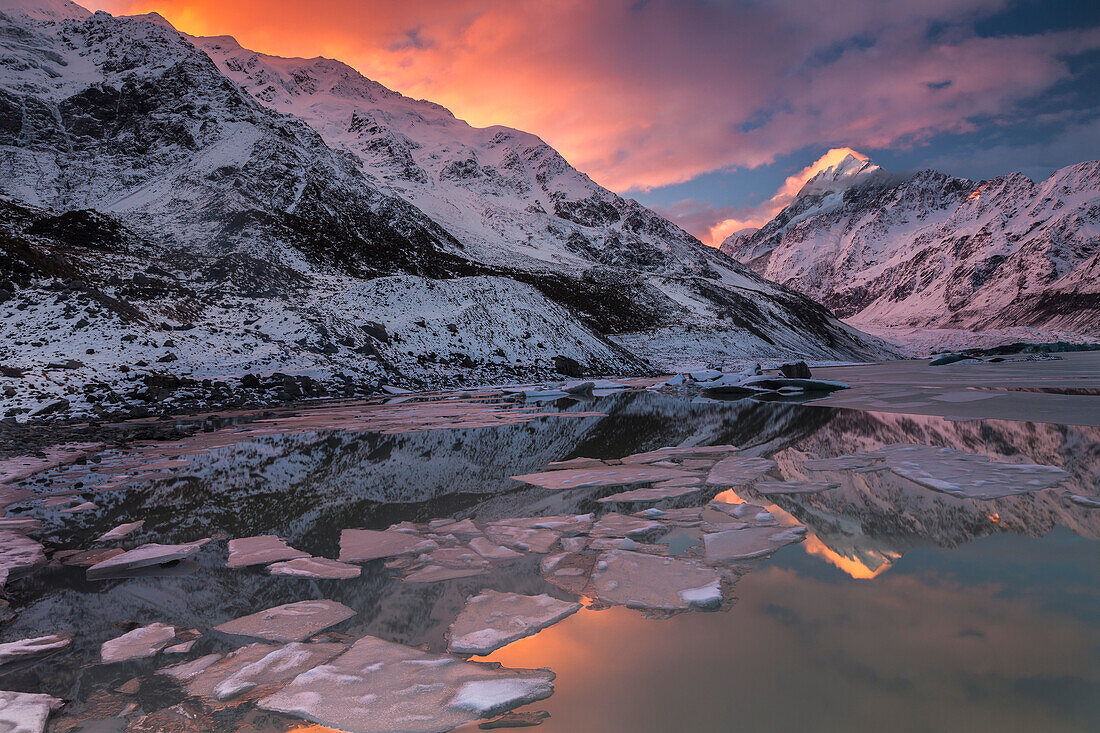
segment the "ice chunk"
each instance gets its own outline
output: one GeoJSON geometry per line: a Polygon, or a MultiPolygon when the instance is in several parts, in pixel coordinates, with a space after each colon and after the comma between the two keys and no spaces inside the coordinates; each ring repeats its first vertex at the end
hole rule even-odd
{"type": "Polygon", "coordinates": [[[484,655],[558,622],[579,610],[582,605],[558,600],[547,595],[530,596],[489,590],[470,598],[450,629],[449,651],[456,653],[484,655]]]}
{"type": "Polygon", "coordinates": [[[121,636],[103,643],[101,647],[101,658],[103,663],[112,663],[144,658],[152,657],[175,638],[175,627],[158,622],[147,626],[137,628],[121,636]]]}
{"type": "Polygon", "coordinates": [[[718,462],[711,470],[706,481],[708,485],[737,486],[749,484],[760,478],[777,465],[774,461],[757,457],[729,456],[718,462]]]}
{"type": "Polygon", "coordinates": [[[897,444],[883,447],[870,454],[883,457],[891,471],[927,488],[963,498],[988,500],[1037,491],[1061,485],[1068,477],[1068,473],[1060,468],[1045,465],[1000,463],[992,462],[989,457],[951,449],[923,445],[897,444]]]}
{"type": "Polygon", "coordinates": [[[0,577],[5,578],[22,574],[34,568],[45,564],[46,560],[43,546],[39,543],[14,530],[0,530],[0,577]]]}
{"type": "Polygon", "coordinates": [[[104,542],[119,539],[141,528],[144,524],[144,520],[140,520],[135,522],[122,524],[112,529],[95,539],[96,542],[104,542]]]}
{"type": "Polygon", "coordinates": [[[635,539],[641,538],[654,532],[663,529],[663,525],[659,522],[638,517],[633,517],[615,513],[610,513],[601,518],[593,527],[591,531],[591,537],[625,537],[635,539]]]}
{"type": "Polygon", "coordinates": [[[1100,500],[1096,497],[1092,497],[1074,494],[1067,494],[1066,496],[1070,501],[1079,505],[1091,508],[1100,508],[1100,500]]]}
{"type": "Polygon", "coordinates": [[[48,656],[69,647],[72,642],[72,634],[64,633],[26,639],[0,644],[0,666],[29,660],[33,660],[48,656]]]}
{"type": "Polygon", "coordinates": [[[334,643],[305,643],[294,642],[284,645],[257,643],[248,645],[223,656],[217,655],[207,663],[197,665],[193,662],[162,669],[159,673],[170,676],[185,684],[188,694],[214,701],[225,701],[246,693],[260,686],[278,685],[306,671],[329,661],[345,650],[345,645],[334,643]]]}
{"type": "Polygon", "coordinates": [[[861,455],[845,455],[832,458],[814,459],[807,460],[804,465],[807,470],[814,471],[850,471],[870,468],[881,464],[883,458],[867,454],[861,455]]]}
{"type": "Polygon", "coordinates": [[[36,694],[6,691],[0,691],[0,729],[6,733],[41,733],[45,730],[49,715],[65,704],[63,700],[44,694],[36,694]]]}
{"type": "Polygon", "coordinates": [[[704,537],[705,557],[709,562],[724,562],[757,558],[770,554],[786,545],[802,541],[805,537],[806,528],[800,526],[781,529],[774,527],[753,527],[725,530],[709,534],[704,537]]]}
{"type": "Polygon", "coordinates": [[[624,465],[599,468],[584,468],[557,470],[531,474],[512,476],[517,480],[544,488],[556,490],[601,486],[625,485],[695,477],[695,474],[680,469],[642,465],[624,465]]]}
{"type": "Polygon", "coordinates": [[[268,566],[267,570],[271,575],[291,576],[322,579],[347,579],[359,577],[361,573],[361,568],[355,565],[340,562],[325,558],[311,557],[293,559],[285,562],[278,562],[268,566]]]}
{"type": "Polygon", "coordinates": [[[215,630],[228,634],[253,637],[282,642],[301,641],[319,632],[354,616],[355,611],[335,601],[323,599],[300,601],[271,608],[218,625],[215,630]]]}
{"type": "Polygon", "coordinates": [[[341,532],[339,561],[344,562],[361,562],[413,553],[422,551],[423,539],[417,536],[390,530],[383,531],[356,529],[346,529],[341,532]]]}
{"type": "Polygon", "coordinates": [[[611,550],[600,556],[592,576],[592,585],[598,598],[603,602],[635,608],[658,610],[680,610],[696,607],[713,607],[721,604],[720,587],[723,573],[694,560],[659,556],[623,550],[611,550]],[[715,603],[712,591],[717,584],[719,597],[715,603]]]}
{"type": "Polygon", "coordinates": [[[319,724],[355,733],[433,733],[452,729],[483,717],[547,697],[553,692],[553,673],[547,670],[515,670],[462,661],[453,657],[436,655],[369,636],[359,640],[347,651],[326,664],[300,674],[279,692],[259,700],[257,704],[261,709],[298,716],[319,724]],[[509,681],[518,684],[505,686],[467,686],[482,681],[509,681]]]}
{"type": "Polygon", "coordinates": [[[633,503],[651,503],[697,493],[701,490],[699,486],[686,485],[688,486],[654,487],[622,492],[598,499],[598,503],[612,503],[616,502],[633,503]]]}
{"type": "Polygon", "coordinates": [[[496,522],[486,526],[485,533],[488,539],[494,543],[525,552],[542,553],[549,552],[561,535],[549,529],[539,529],[526,526],[516,526],[507,522],[496,522]]]}
{"type": "Polygon", "coordinates": [[[230,540],[228,544],[229,552],[227,567],[234,568],[265,564],[274,562],[309,557],[309,553],[292,548],[282,539],[273,535],[257,536],[230,540]]]}
{"type": "Polygon", "coordinates": [[[154,543],[143,545],[135,549],[110,558],[89,568],[86,575],[90,578],[100,578],[164,564],[189,557],[195,554],[210,539],[204,539],[195,542],[177,545],[163,545],[154,543]]]}
{"type": "Polygon", "coordinates": [[[504,546],[494,544],[484,537],[476,537],[470,541],[469,546],[480,555],[486,559],[497,560],[510,559],[523,556],[522,554],[504,546]]]}
{"type": "Polygon", "coordinates": [[[803,494],[818,493],[838,488],[840,484],[821,481],[816,482],[810,481],[762,481],[752,485],[755,490],[766,495],[775,494],[803,494]]]}
{"type": "Polygon", "coordinates": [[[707,382],[722,378],[722,372],[714,369],[705,369],[687,373],[689,374],[686,375],[696,382],[707,382]]]}

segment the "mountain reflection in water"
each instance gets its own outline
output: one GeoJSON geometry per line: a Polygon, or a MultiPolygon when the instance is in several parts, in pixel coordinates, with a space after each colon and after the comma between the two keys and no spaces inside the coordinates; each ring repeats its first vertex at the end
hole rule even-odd
{"type": "MultiPolygon", "coordinates": [[[[8,508],[44,522],[34,536],[50,550],[91,548],[94,538],[122,522],[146,522],[123,546],[275,534],[308,553],[335,559],[344,528],[383,529],[396,523],[467,517],[481,524],[521,517],[635,512],[652,504],[598,503],[624,486],[547,490],[510,479],[576,457],[619,459],[668,446],[737,446],[741,455],[772,459],[771,479],[829,481],[839,487],[808,494],[763,494],[748,485],[687,495],[654,504],[663,509],[698,507],[712,500],[760,505],[782,525],[805,525],[806,539],[767,558],[738,563],[736,584],[719,613],[645,613],[582,598],[588,608],[538,634],[510,644],[485,658],[512,667],[550,667],[557,675],[554,696],[529,708],[552,712],[543,730],[726,730],[733,722],[750,730],[954,730],[1087,730],[1100,724],[1100,673],[1097,668],[1100,511],[1066,498],[1100,493],[1100,428],[994,420],[959,422],[936,417],[864,412],[780,402],[712,402],[635,390],[584,402],[566,401],[531,409],[498,399],[319,408],[123,452],[107,450],[91,463],[58,467],[25,483],[41,495],[61,489],[97,506],[69,515],[38,500],[8,508]],[[1003,462],[1053,465],[1068,472],[1062,487],[991,500],[961,498],[926,488],[889,470],[811,472],[806,460],[866,453],[898,442],[952,448],[1003,462]]],[[[99,666],[99,643],[121,633],[115,624],[163,622],[201,630],[249,613],[306,598],[329,598],[356,610],[356,617],[335,628],[352,639],[366,635],[445,652],[447,631],[469,597],[486,588],[574,600],[580,595],[548,583],[537,554],[494,565],[480,575],[433,583],[402,582],[398,565],[369,562],[358,579],[334,581],[271,577],[258,568],[226,569],[222,541],[200,551],[195,573],[89,582],[83,570],[57,563],[9,584],[17,616],[1,637],[4,642],[64,631],[77,634],[72,649],[28,667],[0,673],[3,689],[44,692],[74,700],[57,720],[78,723],[96,716],[88,699],[169,662],[99,666]]],[[[248,705],[212,711],[205,725],[227,730],[288,730],[294,719],[248,711],[248,705]]],[[[184,699],[162,679],[136,698],[144,712],[184,699]]],[[[195,651],[225,649],[217,635],[204,639],[195,651]]],[[[689,539],[674,556],[699,552],[685,526],[689,539]]]]}

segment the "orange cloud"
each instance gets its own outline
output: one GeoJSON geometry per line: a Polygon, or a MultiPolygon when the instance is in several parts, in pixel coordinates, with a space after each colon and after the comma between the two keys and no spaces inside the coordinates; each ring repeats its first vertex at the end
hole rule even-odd
{"type": "MultiPolygon", "coordinates": [[[[806,146],[871,148],[913,144],[936,134],[974,129],[973,117],[1007,115],[1021,102],[1072,76],[1066,57],[1100,48],[1100,29],[982,38],[972,33],[973,20],[997,12],[1004,0],[931,0],[922,3],[836,0],[825,17],[792,3],[684,3],[673,0],[559,0],[371,0],[90,0],[90,5],[116,13],[159,12],[183,31],[197,35],[232,34],[246,47],[278,55],[338,57],[389,88],[443,104],[474,125],[504,124],[537,133],[600,183],[618,191],[643,190],[689,180],[705,172],[762,165],[806,146]],[[953,30],[932,40],[926,30],[931,22],[953,30]]],[[[736,225],[760,222],[757,218],[727,217],[732,221],[704,234],[712,239],[736,225]]]]}

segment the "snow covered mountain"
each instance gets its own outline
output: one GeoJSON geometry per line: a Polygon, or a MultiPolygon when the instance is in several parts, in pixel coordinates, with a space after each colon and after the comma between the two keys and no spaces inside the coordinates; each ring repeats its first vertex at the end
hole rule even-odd
{"type": "Polygon", "coordinates": [[[1041,184],[1014,173],[978,183],[929,170],[906,176],[891,175],[872,164],[850,157],[807,182],[794,201],[763,228],[736,233],[723,242],[720,250],[766,277],[792,287],[820,301],[849,322],[862,327],[930,327],[982,331],[1020,327],[1091,334],[1100,332],[1100,161],[1085,162],[1059,170],[1041,184]]]}
{"type": "Polygon", "coordinates": [[[95,379],[116,380],[167,371],[199,380],[233,378],[250,371],[433,384],[551,376],[566,356],[590,372],[637,373],[668,361],[866,358],[891,353],[882,343],[836,321],[821,306],[730,261],[643,207],[600,188],[535,137],[505,128],[473,129],[440,107],[392,93],[337,62],[284,60],[256,56],[225,39],[201,40],[219,64],[158,16],[118,18],[61,0],[0,0],[0,194],[7,212],[2,233],[9,243],[0,271],[0,311],[4,325],[0,362],[31,374],[14,386],[18,411],[95,379]],[[48,374],[50,362],[71,365],[63,374],[48,374]]]}

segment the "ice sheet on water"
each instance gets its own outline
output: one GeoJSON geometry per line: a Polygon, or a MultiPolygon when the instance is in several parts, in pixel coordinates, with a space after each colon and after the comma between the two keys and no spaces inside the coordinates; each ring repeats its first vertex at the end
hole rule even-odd
{"type": "Polygon", "coordinates": [[[698,561],[682,558],[664,557],[623,550],[612,550],[601,555],[596,562],[592,578],[592,587],[599,600],[611,604],[650,610],[683,610],[691,608],[713,608],[722,604],[721,585],[723,573],[698,561]]]}
{"type": "Polygon", "coordinates": [[[567,617],[580,609],[582,604],[562,601],[545,594],[532,596],[488,590],[467,600],[466,604],[450,628],[449,652],[484,655],[524,637],[531,635],[567,617]]]}
{"type": "Polygon", "coordinates": [[[347,651],[326,664],[300,674],[280,691],[259,701],[258,706],[263,709],[301,717],[314,722],[353,733],[432,733],[451,729],[550,696],[553,691],[553,673],[548,670],[515,670],[462,661],[454,657],[432,654],[369,636],[359,640],[347,651]]]}
{"type": "Polygon", "coordinates": [[[101,661],[106,664],[150,657],[155,655],[171,641],[175,638],[176,631],[173,626],[157,622],[146,626],[134,629],[101,645],[101,661]]]}
{"type": "Polygon", "coordinates": [[[12,530],[0,530],[0,588],[9,575],[13,576],[24,573],[34,568],[45,564],[46,560],[43,546],[20,532],[12,530]]]}
{"type": "Polygon", "coordinates": [[[838,488],[840,484],[821,481],[760,481],[753,485],[754,490],[766,495],[779,494],[804,494],[819,493],[838,488]]]}
{"type": "Polygon", "coordinates": [[[649,466],[645,465],[624,465],[607,466],[602,468],[587,468],[567,469],[513,476],[517,480],[551,490],[560,490],[600,486],[625,485],[694,477],[695,474],[675,468],[649,466]]]}
{"type": "Polygon", "coordinates": [[[882,458],[869,454],[860,455],[844,455],[832,458],[810,459],[805,462],[804,467],[811,471],[850,471],[869,468],[882,464],[882,458]]]}
{"type": "Polygon", "coordinates": [[[359,577],[362,571],[359,566],[318,557],[305,557],[272,564],[267,569],[268,573],[272,575],[300,577],[319,579],[349,579],[359,577]]]}
{"type": "Polygon", "coordinates": [[[196,553],[210,539],[204,539],[195,542],[177,545],[165,545],[150,543],[107,559],[87,569],[88,578],[102,578],[160,565],[190,557],[196,553]]]}
{"type": "Polygon", "coordinates": [[[495,544],[484,537],[476,537],[469,542],[469,547],[486,559],[495,560],[504,560],[518,558],[523,554],[504,546],[495,544]]]}
{"type": "Polygon", "coordinates": [[[95,542],[106,542],[121,538],[141,528],[144,524],[144,520],[140,520],[135,522],[121,524],[96,538],[95,542]]]}
{"type": "Polygon", "coordinates": [[[594,538],[623,538],[640,539],[664,528],[663,524],[657,521],[615,513],[606,514],[593,526],[590,535],[594,538]]]}
{"type": "Polygon", "coordinates": [[[993,462],[989,457],[952,449],[924,445],[897,444],[882,447],[868,455],[883,457],[892,472],[930,489],[959,497],[986,500],[1033,492],[1061,485],[1069,476],[1068,472],[1053,466],[1030,464],[1017,464],[993,462]]]}
{"type": "Polygon", "coordinates": [[[722,486],[737,486],[749,484],[759,479],[777,465],[774,461],[757,457],[729,456],[718,462],[711,470],[706,479],[707,484],[722,486]]]}
{"type": "Polygon", "coordinates": [[[281,642],[301,641],[323,630],[355,616],[355,611],[342,604],[328,599],[299,601],[271,608],[218,625],[215,630],[227,634],[259,638],[281,642]]]}
{"type": "Polygon", "coordinates": [[[598,503],[614,503],[618,502],[629,503],[651,503],[698,493],[701,488],[696,485],[660,487],[653,487],[621,492],[598,499],[598,503]]]}
{"type": "Polygon", "coordinates": [[[305,643],[293,642],[285,645],[262,643],[251,644],[224,655],[217,655],[199,660],[203,664],[187,663],[162,669],[158,672],[169,676],[184,684],[190,695],[218,701],[230,700],[256,688],[281,684],[304,672],[327,662],[345,650],[345,645],[334,643],[305,643]]]}
{"type": "Polygon", "coordinates": [[[800,542],[805,538],[806,528],[800,526],[787,528],[769,527],[752,527],[726,530],[708,534],[704,536],[705,557],[708,562],[723,562],[752,559],[768,555],[789,544],[800,542]]]}
{"type": "Polygon", "coordinates": [[[388,530],[383,531],[356,529],[346,529],[341,532],[339,561],[344,562],[360,562],[420,552],[423,545],[424,540],[418,536],[396,531],[388,530]]]}
{"type": "Polygon", "coordinates": [[[21,640],[0,644],[0,666],[39,658],[50,655],[69,647],[72,642],[73,635],[69,633],[63,633],[21,640]]]}
{"type": "Polygon", "coordinates": [[[285,540],[273,535],[263,535],[251,537],[233,539],[228,542],[229,556],[227,562],[227,567],[234,568],[244,567],[294,559],[310,557],[308,553],[290,547],[285,540]]]}
{"type": "Polygon", "coordinates": [[[64,701],[45,694],[36,694],[7,691],[0,691],[0,729],[7,733],[42,733],[45,729],[50,714],[64,705],[64,701]]]}

